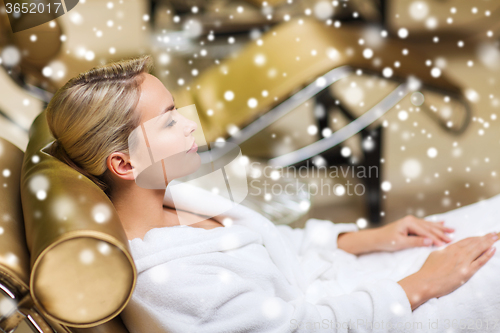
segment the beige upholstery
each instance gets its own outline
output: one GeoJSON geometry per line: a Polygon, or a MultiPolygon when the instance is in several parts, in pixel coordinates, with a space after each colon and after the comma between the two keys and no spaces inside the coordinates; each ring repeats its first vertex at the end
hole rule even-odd
{"type": "MultiPolygon", "coordinates": [[[[129,252],[127,240],[112,204],[98,187],[77,172],[40,150],[52,141],[45,120],[45,114],[41,113],[32,125],[26,154],[9,141],[0,138],[0,187],[0,283],[4,291],[0,291],[0,297],[12,298],[18,309],[7,317],[0,314],[0,329],[11,330],[24,318],[32,318],[44,332],[51,332],[52,328],[59,332],[128,332],[118,316],[132,294],[136,279],[135,267],[129,252]],[[74,328],[74,326],[94,328],[74,328]]],[[[0,46],[14,44],[25,53],[19,67],[30,79],[41,82],[45,89],[55,91],[54,87],[40,73],[41,69],[60,52],[61,45],[60,36],[62,32],[59,25],[52,29],[46,24],[12,35],[4,12],[0,17],[0,46]],[[38,43],[31,42],[29,36],[35,32],[38,37],[38,43]]],[[[19,112],[13,107],[3,109],[16,120],[19,112]]]]}
{"type": "Polygon", "coordinates": [[[11,295],[15,300],[18,309],[8,317],[0,315],[0,328],[7,330],[14,328],[22,319],[29,316],[45,332],[71,332],[128,333],[118,315],[126,305],[134,289],[136,278],[136,270],[129,251],[127,239],[113,206],[105,194],[91,181],[55,158],[42,151],[43,147],[54,139],[49,134],[44,112],[37,117],[31,128],[29,145],[25,154],[10,142],[0,138],[0,168],[2,175],[0,209],[0,283],[4,290],[0,296],[11,295]]]}
{"type": "MultiPolygon", "coordinates": [[[[29,259],[29,252],[26,245],[20,193],[20,183],[22,164],[24,153],[12,143],[0,137],[0,170],[2,170],[2,180],[0,190],[0,274],[0,283],[3,290],[1,291],[2,301],[10,300],[17,308],[14,312],[0,313],[0,328],[6,331],[13,329],[27,316],[31,316],[45,332],[51,332],[52,329],[44,318],[40,316],[35,308],[29,294],[29,278],[30,274],[29,259]]],[[[51,326],[56,328],[58,332],[71,332],[55,324],[51,326]]]]}
{"type": "Polygon", "coordinates": [[[12,291],[20,295],[26,294],[29,289],[29,253],[26,245],[24,227],[19,188],[21,169],[24,153],[18,148],[6,140],[0,138],[0,170],[2,173],[0,176],[0,242],[0,282],[10,287],[12,291]]]}
{"type": "Polygon", "coordinates": [[[43,151],[44,147],[52,142],[44,112],[35,120],[30,133],[30,140],[24,159],[21,181],[21,193],[28,247],[31,254],[30,292],[34,303],[44,316],[60,324],[77,327],[92,327],[107,321],[121,312],[131,296],[136,280],[136,270],[129,251],[127,239],[116,212],[112,204],[105,194],[91,181],[57,159],[43,151]]]}
{"type": "Polygon", "coordinates": [[[21,300],[23,296],[29,293],[29,253],[26,245],[19,187],[23,153],[19,148],[4,139],[0,138],[0,251],[0,290],[0,305],[0,328],[6,330],[16,327],[23,315],[14,309],[21,300]]]}
{"type": "MultiPolygon", "coordinates": [[[[136,272],[128,247],[128,242],[111,202],[97,186],[74,170],[41,150],[53,140],[48,130],[44,112],[35,119],[31,127],[28,146],[25,154],[9,141],[0,138],[0,171],[9,170],[10,176],[1,175],[0,220],[0,282],[8,293],[15,298],[18,309],[8,318],[0,316],[0,328],[9,330],[24,318],[30,316],[44,332],[51,332],[51,327],[60,332],[127,332],[118,315],[127,303],[135,286],[136,272]]],[[[50,91],[55,91],[55,87],[41,75],[41,69],[60,52],[62,29],[56,20],[56,27],[49,27],[48,23],[14,34],[10,33],[9,22],[5,13],[0,13],[0,46],[12,44],[24,52],[19,68],[33,84],[41,86],[50,91]],[[37,43],[30,42],[30,36],[35,33],[38,37],[37,43]]],[[[14,119],[18,120],[19,108],[3,108],[14,119]]],[[[0,292],[0,298],[6,293],[0,292]]]]}

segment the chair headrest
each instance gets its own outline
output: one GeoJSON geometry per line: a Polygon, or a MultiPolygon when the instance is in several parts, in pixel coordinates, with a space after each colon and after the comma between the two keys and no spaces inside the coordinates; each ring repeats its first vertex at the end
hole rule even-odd
{"type": "Polygon", "coordinates": [[[29,288],[29,253],[26,245],[20,193],[20,179],[22,165],[24,154],[21,150],[7,140],[0,138],[0,180],[0,283],[19,296],[26,294],[29,288]]]}
{"type": "Polygon", "coordinates": [[[137,274],[130,252],[128,241],[114,206],[104,192],[89,179],[48,153],[48,148],[54,140],[49,130],[44,110],[34,121],[30,130],[30,138],[24,158],[21,179],[21,195],[26,231],[26,240],[31,256],[30,292],[36,307],[48,318],[61,324],[76,327],[92,327],[108,321],[120,313],[129,301],[135,286],[137,274]]]}

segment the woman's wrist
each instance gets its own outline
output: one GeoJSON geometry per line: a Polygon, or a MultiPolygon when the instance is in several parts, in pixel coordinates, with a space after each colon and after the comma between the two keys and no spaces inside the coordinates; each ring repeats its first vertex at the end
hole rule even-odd
{"type": "Polygon", "coordinates": [[[373,252],[378,250],[377,245],[378,240],[376,234],[375,229],[367,229],[354,232],[348,232],[339,234],[337,240],[337,248],[349,253],[357,255],[373,252]]]}
{"type": "Polygon", "coordinates": [[[427,281],[427,280],[420,276],[419,272],[417,272],[404,278],[398,282],[405,292],[407,296],[411,306],[412,312],[421,305],[426,302],[430,299],[434,297],[432,290],[432,284],[427,281]]]}

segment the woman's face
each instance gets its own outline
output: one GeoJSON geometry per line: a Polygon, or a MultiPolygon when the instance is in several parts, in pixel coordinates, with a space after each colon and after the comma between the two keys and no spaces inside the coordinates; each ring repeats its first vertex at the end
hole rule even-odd
{"type": "MultiPolygon", "coordinates": [[[[149,74],[145,74],[145,78],[141,85],[141,92],[136,111],[141,114],[141,124],[135,132],[144,138],[145,145],[139,145],[141,152],[135,156],[139,156],[140,160],[135,159],[136,165],[140,171],[144,170],[147,166],[152,165],[151,158],[157,166],[147,169],[143,173],[155,173],[155,175],[146,175],[146,178],[153,182],[160,175],[159,168],[163,169],[164,185],[172,180],[192,173],[200,167],[200,159],[192,132],[197,128],[197,123],[186,118],[178,112],[171,94],[157,78],[149,74]]],[[[131,151],[132,166],[134,165],[134,155],[131,151]]]]}

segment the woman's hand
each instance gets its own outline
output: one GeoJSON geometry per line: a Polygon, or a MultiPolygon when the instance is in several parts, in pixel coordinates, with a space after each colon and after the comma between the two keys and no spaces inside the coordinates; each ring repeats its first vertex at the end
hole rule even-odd
{"type": "Polygon", "coordinates": [[[376,242],[375,243],[375,251],[387,251],[391,252],[409,248],[434,245],[441,246],[452,241],[446,234],[454,231],[454,228],[445,227],[443,221],[437,223],[428,221],[410,215],[401,219],[378,228],[374,229],[376,242]]]}
{"type": "Polygon", "coordinates": [[[495,252],[493,245],[499,238],[499,234],[495,233],[477,237],[470,237],[449,245],[446,248],[434,251],[430,254],[419,271],[397,282],[403,287],[407,295],[413,310],[423,303],[432,298],[439,297],[446,295],[457,289],[466,282],[492,257],[495,252]]]}
{"type": "Polygon", "coordinates": [[[378,228],[361,230],[356,232],[349,232],[340,234],[337,239],[337,248],[341,249],[349,253],[357,255],[373,252],[382,251],[392,252],[412,247],[438,245],[439,246],[452,241],[445,233],[453,232],[454,229],[444,226],[443,221],[435,223],[431,222],[411,216],[406,217],[378,228]]]}

